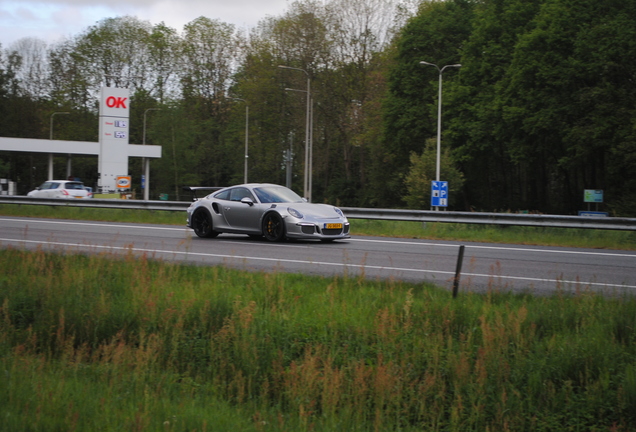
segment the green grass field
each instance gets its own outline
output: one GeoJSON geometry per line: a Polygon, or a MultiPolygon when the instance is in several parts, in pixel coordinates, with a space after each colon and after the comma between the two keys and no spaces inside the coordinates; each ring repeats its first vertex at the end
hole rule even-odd
{"type": "MultiPolygon", "coordinates": [[[[462,293],[454,300],[449,292],[431,285],[340,277],[326,278],[276,273],[242,272],[220,267],[188,266],[132,256],[54,254],[9,248],[0,250],[0,430],[9,431],[489,431],[636,431],[636,297],[580,292],[537,297],[511,294],[492,286],[487,294],[462,293]]],[[[354,234],[634,249],[634,233],[574,230],[480,227],[353,220],[354,234]]],[[[2,215],[174,224],[184,224],[184,214],[174,213],[0,205],[2,215]]]]}
{"type": "Polygon", "coordinates": [[[495,286],[487,295],[464,293],[454,300],[447,291],[428,285],[236,271],[219,267],[187,266],[139,258],[102,255],[65,255],[9,249],[0,250],[0,427],[4,431],[480,431],[624,431],[636,429],[636,297],[613,297],[584,292],[544,297],[498,293],[495,286]]]}

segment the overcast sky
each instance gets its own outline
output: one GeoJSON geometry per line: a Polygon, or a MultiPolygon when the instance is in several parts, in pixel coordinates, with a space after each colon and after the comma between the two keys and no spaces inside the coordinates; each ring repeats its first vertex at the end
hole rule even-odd
{"type": "Polygon", "coordinates": [[[14,42],[23,37],[35,37],[50,43],[57,42],[63,38],[76,35],[102,19],[128,15],[156,24],[163,21],[167,25],[181,32],[185,24],[200,16],[216,19],[233,24],[240,28],[247,28],[255,26],[259,20],[268,16],[280,16],[287,8],[291,0],[109,0],[0,0],[0,42],[3,48],[7,48],[14,42]]]}

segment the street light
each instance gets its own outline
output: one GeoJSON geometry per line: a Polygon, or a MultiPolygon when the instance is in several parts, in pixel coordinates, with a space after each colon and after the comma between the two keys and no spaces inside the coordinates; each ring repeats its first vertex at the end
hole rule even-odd
{"type": "MultiPolygon", "coordinates": [[[[144,177],[144,200],[149,201],[149,159],[144,157],[142,160],[142,169],[144,177]]],[[[147,113],[150,111],[157,111],[162,110],[159,108],[149,108],[144,111],[143,122],[143,131],[142,144],[145,145],[146,143],[146,129],[147,113]]]]}
{"type": "Polygon", "coordinates": [[[311,96],[311,82],[309,73],[304,69],[280,65],[279,68],[301,71],[305,73],[307,77],[307,98],[306,117],[305,162],[304,187],[304,195],[310,203],[311,201],[311,188],[312,153],[312,140],[313,120],[311,112],[312,99],[311,96]]]}
{"type": "MultiPolygon", "coordinates": [[[[306,153],[306,164],[308,162],[308,169],[305,170],[306,175],[305,180],[307,183],[307,188],[306,186],[307,193],[304,194],[310,203],[312,197],[313,161],[313,99],[309,95],[310,102],[309,111],[310,121],[309,142],[310,144],[306,149],[308,148],[308,158],[307,155],[307,150],[306,153]],[[307,176],[307,172],[309,173],[307,176]]],[[[285,91],[292,91],[304,93],[308,93],[306,90],[302,90],[290,88],[285,88],[285,91]]]]}
{"type": "Polygon", "coordinates": [[[233,97],[229,99],[240,101],[245,103],[246,110],[245,113],[245,151],[244,174],[244,183],[248,183],[248,160],[249,156],[248,151],[249,127],[249,106],[245,100],[240,98],[233,98],[233,97]]]}
{"type": "Polygon", "coordinates": [[[461,64],[446,65],[440,69],[436,64],[431,63],[424,61],[420,61],[420,64],[425,65],[434,66],[438,70],[439,74],[439,83],[438,106],[438,113],[437,136],[437,147],[436,170],[436,181],[440,182],[440,169],[441,147],[441,120],[442,98],[442,74],[446,68],[457,68],[461,67],[461,64]]]}
{"type": "MultiPolygon", "coordinates": [[[[53,138],[53,120],[55,115],[66,115],[71,114],[68,112],[55,112],[51,114],[50,119],[50,139],[52,142],[53,138]]],[[[48,180],[52,180],[53,178],[53,154],[51,153],[49,154],[48,173],[48,180]]]]}

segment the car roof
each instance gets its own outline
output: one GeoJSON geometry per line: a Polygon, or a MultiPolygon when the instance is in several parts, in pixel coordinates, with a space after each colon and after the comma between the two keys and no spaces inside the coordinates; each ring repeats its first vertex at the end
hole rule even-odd
{"type": "Polygon", "coordinates": [[[217,189],[219,190],[223,190],[235,188],[240,187],[244,187],[252,189],[254,188],[261,187],[280,187],[285,188],[287,187],[282,185],[271,183],[248,183],[244,184],[238,184],[230,186],[219,188],[217,189]]]}
{"type": "Polygon", "coordinates": [[[285,186],[277,184],[271,183],[250,183],[246,184],[237,185],[235,186],[251,187],[251,188],[267,186],[272,187],[281,187],[286,188],[285,186]]]}

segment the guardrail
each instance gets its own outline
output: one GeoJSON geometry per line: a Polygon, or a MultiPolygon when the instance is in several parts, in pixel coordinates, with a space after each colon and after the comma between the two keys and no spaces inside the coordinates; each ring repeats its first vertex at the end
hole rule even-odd
{"type": "MultiPolygon", "coordinates": [[[[340,207],[349,219],[364,219],[430,222],[476,224],[506,225],[545,227],[598,229],[636,231],[636,218],[625,218],[528,214],[469,212],[410,210],[358,208],[340,207]]],[[[73,200],[32,198],[24,196],[0,196],[0,204],[40,205],[145,210],[170,211],[185,211],[191,203],[182,201],[152,201],[113,199],[81,199],[73,200]]]]}
{"type": "Polygon", "coordinates": [[[377,209],[351,208],[341,208],[349,219],[370,219],[454,223],[477,224],[506,225],[545,227],[575,228],[621,230],[636,231],[636,218],[624,218],[553,215],[471,212],[436,211],[414,210],[377,209]]]}
{"type": "Polygon", "coordinates": [[[177,201],[161,201],[163,200],[152,201],[117,199],[66,199],[44,198],[34,198],[23,196],[0,196],[0,204],[46,205],[50,206],[65,207],[107,208],[116,209],[147,210],[172,211],[185,211],[191,202],[177,201]]]}

